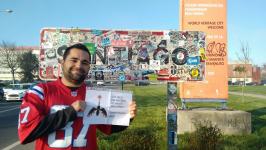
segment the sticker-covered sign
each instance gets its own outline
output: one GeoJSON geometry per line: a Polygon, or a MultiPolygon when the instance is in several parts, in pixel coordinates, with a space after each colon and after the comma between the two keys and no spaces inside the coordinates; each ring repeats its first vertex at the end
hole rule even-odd
{"type": "Polygon", "coordinates": [[[62,74],[60,62],[63,58],[63,54],[66,48],[71,45],[77,43],[83,43],[89,50],[91,57],[91,69],[89,72],[87,79],[90,80],[119,80],[120,72],[124,72],[125,80],[141,80],[135,76],[136,72],[146,75],[147,72],[156,73],[158,80],[185,81],[200,81],[204,80],[205,72],[205,35],[203,32],[195,31],[180,31],[168,30],[158,31],[136,30],[104,30],[82,29],[45,28],[41,30],[40,72],[39,74],[41,79],[48,80],[54,80],[62,74]]]}

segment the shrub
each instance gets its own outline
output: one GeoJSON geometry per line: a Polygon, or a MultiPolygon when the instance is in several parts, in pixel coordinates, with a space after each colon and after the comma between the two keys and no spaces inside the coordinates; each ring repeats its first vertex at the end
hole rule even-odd
{"type": "Polygon", "coordinates": [[[156,150],[160,149],[161,145],[160,145],[162,140],[163,142],[164,135],[160,132],[163,128],[158,125],[159,123],[155,121],[152,121],[148,126],[136,128],[130,128],[122,132],[112,135],[112,139],[108,138],[104,139],[101,135],[100,138],[103,138],[99,140],[99,149],[104,150],[156,150]]]}
{"type": "Polygon", "coordinates": [[[196,128],[196,131],[190,134],[188,134],[188,133],[184,135],[181,142],[184,146],[184,149],[187,150],[214,150],[219,149],[220,144],[220,140],[222,136],[221,131],[217,126],[218,125],[214,125],[209,121],[204,121],[203,123],[201,122],[195,122],[194,124],[196,128]]]}

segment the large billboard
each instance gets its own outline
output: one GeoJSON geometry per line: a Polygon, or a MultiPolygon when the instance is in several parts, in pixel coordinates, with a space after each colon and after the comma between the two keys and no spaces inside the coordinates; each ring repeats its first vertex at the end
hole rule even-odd
{"type": "Polygon", "coordinates": [[[87,80],[105,80],[107,81],[118,80],[121,74],[125,75],[125,80],[142,80],[143,76],[142,75],[151,73],[158,74],[157,79],[161,80],[184,81],[202,81],[205,77],[205,33],[197,31],[189,31],[183,32],[171,30],[158,31],[144,30],[106,30],[84,29],[50,28],[45,28],[41,30],[40,68],[39,73],[41,79],[46,80],[53,80],[61,76],[61,66],[59,62],[62,58],[65,49],[70,45],[76,43],[82,43],[86,45],[90,52],[91,56],[91,68],[87,80]]]}
{"type": "Polygon", "coordinates": [[[206,33],[206,80],[203,82],[192,83],[186,82],[180,84],[180,97],[185,100],[188,99],[219,99],[228,100],[228,86],[227,82],[228,78],[227,67],[227,31],[226,8],[226,0],[180,0],[180,31],[202,31],[206,33]]]}

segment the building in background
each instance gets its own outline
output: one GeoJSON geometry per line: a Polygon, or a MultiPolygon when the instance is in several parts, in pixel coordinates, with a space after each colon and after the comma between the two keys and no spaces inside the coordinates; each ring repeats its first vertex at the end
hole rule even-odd
{"type": "Polygon", "coordinates": [[[245,80],[246,85],[247,84],[253,84],[251,85],[260,84],[261,82],[261,71],[260,67],[254,66],[251,65],[253,64],[247,64],[235,63],[231,63],[229,64],[228,65],[228,83],[231,84],[243,84],[245,80]],[[240,66],[241,67],[245,67],[246,72],[241,72],[235,71],[235,68],[240,66]]]}
{"type": "Polygon", "coordinates": [[[261,68],[261,83],[262,85],[266,85],[266,64],[263,64],[261,68]]]}
{"type": "Polygon", "coordinates": [[[253,66],[252,69],[252,83],[256,84],[257,85],[261,83],[261,68],[257,66],[253,66]]]}
{"type": "MultiPolygon", "coordinates": [[[[4,68],[0,66],[0,80],[1,82],[5,82],[12,81],[12,76],[10,68],[4,68]]],[[[18,46],[17,49],[17,51],[24,51],[22,52],[32,51],[33,55],[34,53],[39,60],[39,47],[37,46],[18,46]]],[[[20,70],[19,67],[16,71],[15,76],[15,80],[20,80],[19,74],[20,70]]],[[[1,60],[1,55],[0,58],[1,60]]]]}

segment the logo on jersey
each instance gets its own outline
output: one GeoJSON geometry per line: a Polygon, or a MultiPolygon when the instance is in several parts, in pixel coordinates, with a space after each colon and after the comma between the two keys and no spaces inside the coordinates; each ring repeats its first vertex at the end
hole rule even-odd
{"type": "Polygon", "coordinates": [[[71,91],[71,96],[76,97],[77,95],[77,91],[71,91]]]}

